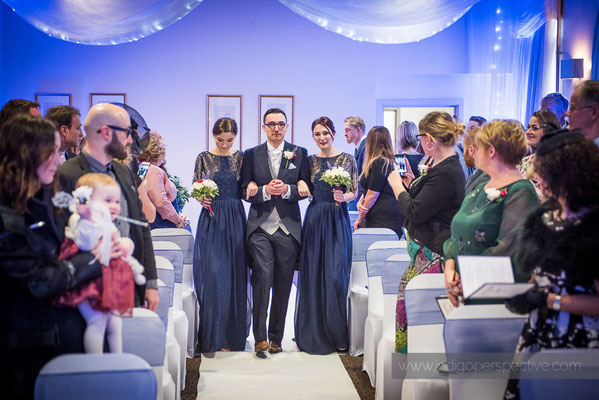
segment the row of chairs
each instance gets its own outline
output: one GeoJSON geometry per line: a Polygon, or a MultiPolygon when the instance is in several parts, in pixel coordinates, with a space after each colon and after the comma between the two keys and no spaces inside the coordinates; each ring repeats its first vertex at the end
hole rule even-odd
{"type": "MultiPolygon", "coordinates": [[[[392,355],[395,351],[395,333],[397,293],[402,276],[409,264],[406,242],[398,239],[393,231],[386,229],[364,228],[353,232],[353,256],[348,305],[350,340],[350,355],[363,355],[363,367],[375,389],[376,400],[387,399],[502,399],[508,379],[460,379],[450,373],[439,372],[435,379],[392,379],[392,355]]],[[[409,281],[405,293],[409,353],[436,353],[436,355],[474,353],[513,353],[527,316],[513,314],[501,304],[475,305],[462,306],[455,310],[445,320],[435,298],[445,294],[445,281],[442,273],[418,275],[409,281]]],[[[593,394],[599,392],[599,381],[562,381],[558,384],[547,385],[548,380],[521,380],[522,398],[564,398],[565,393],[576,398],[593,398],[593,394]]],[[[595,350],[579,350],[584,353],[595,350]]]]}
{"type": "Polygon", "coordinates": [[[134,308],[132,318],[123,318],[123,354],[72,354],[56,357],[45,365],[37,379],[35,389],[35,399],[77,398],[96,399],[142,399],[179,400],[181,390],[185,388],[186,357],[193,357],[199,315],[196,297],[193,289],[192,266],[194,240],[192,234],[182,229],[158,229],[152,231],[157,270],[160,301],[156,312],[140,308],[134,308]]]}

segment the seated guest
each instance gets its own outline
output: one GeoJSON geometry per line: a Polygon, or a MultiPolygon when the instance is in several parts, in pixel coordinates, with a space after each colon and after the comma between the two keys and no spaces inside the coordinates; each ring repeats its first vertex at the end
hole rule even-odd
{"type": "Polygon", "coordinates": [[[532,182],[540,199],[544,199],[537,182],[534,178],[534,165],[536,149],[542,137],[548,132],[560,129],[560,122],[558,118],[553,112],[546,110],[539,110],[532,115],[529,121],[528,128],[526,132],[527,143],[533,153],[523,158],[519,165],[519,169],[523,176],[532,182]]]}
{"type": "Polygon", "coordinates": [[[593,80],[587,80],[578,85],[575,89],[571,97],[570,109],[564,114],[569,117],[569,122],[568,129],[577,129],[589,140],[594,141],[595,144],[599,146],[599,81],[593,80]]]}
{"type": "Polygon", "coordinates": [[[412,172],[415,178],[420,176],[418,165],[423,158],[423,154],[419,153],[417,150],[420,145],[419,133],[418,128],[414,122],[410,121],[403,121],[397,129],[396,142],[396,153],[404,154],[410,164],[412,172]]]}
{"type": "Polygon", "coordinates": [[[565,118],[569,103],[567,99],[563,95],[559,93],[551,93],[542,98],[541,103],[541,109],[550,111],[554,113],[558,118],[560,124],[559,127],[565,127],[566,123],[565,118]]]}
{"type": "Polygon", "coordinates": [[[0,384],[4,398],[17,399],[32,399],[35,379],[43,365],[54,357],[61,354],[83,352],[83,337],[85,322],[77,310],[70,307],[56,307],[53,302],[54,296],[66,290],[70,290],[101,275],[101,265],[90,252],[81,252],[66,260],[58,260],[59,249],[64,239],[65,215],[54,212],[52,201],[55,173],[60,161],[58,152],[61,142],[58,132],[50,121],[24,114],[16,116],[5,122],[0,131],[0,300],[2,304],[0,315],[0,361],[1,365],[0,384]]]}
{"type": "Polygon", "coordinates": [[[187,224],[187,218],[178,214],[172,203],[176,198],[177,190],[175,185],[168,177],[164,168],[166,153],[166,144],[164,140],[154,135],[150,140],[148,145],[139,156],[140,165],[140,169],[138,173],[142,181],[139,187],[140,197],[142,204],[144,213],[151,226],[151,229],[164,228],[184,228],[187,224]]]}
{"type": "Polygon", "coordinates": [[[464,125],[454,123],[449,113],[436,111],[428,114],[420,121],[421,142],[425,151],[435,162],[415,180],[409,172],[401,178],[397,170],[390,173],[387,179],[396,197],[399,210],[405,217],[404,224],[408,234],[408,252],[411,262],[402,277],[399,289],[397,308],[396,351],[407,353],[407,320],[404,296],[407,284],[415,276],[428,273],[441,273],[443,269],[443,244],[450,236],[450,225],[453,217],[460,207],[464,196],[464,177],[460,163],[454,149],[457,138],[463,133],[464,125]],[[406,191],[404,184],[409,187],[406,191]]]}
{"type": "MultiPolygon", "coordinates": [[[[543,349],[558,348],[599,348],[599,274],[596,249],[599,239],[599,148],[590,145],[583,135],[577,132],[562,131],[548,134],[542,138],[536,154],[535,167],[540,186],[548,200],[537,210],[528,216],[524,224],[515,258],[516,266],[532,276],[537,286],[529,292],[512,298],[506,305],[513,313],[530,314],[522,332],[517,349],[520,352],[535,352],[543,349]]],[[[512,399],[518,398],[517,382],[511,380],[505,397],[512,399]]]]}
{"type": "Polygon", "coordinates": [[[474,169],[473,173],[468,178],[466,182],[465,193],[466,195],[476,188],[481,183],[489,180],[489,176],[483,171],[476,168],[474,157],[474,154],[477,148],[475,142],[476,133],[481,129],[476,127],[467,131],[464,136],[464,158],[466,165],[470,168],[474,169]]]}
{"type": "Polygon", "coordinates": [[[20,114],[29,114],[29,115],[41,117],[41,113],[39,109],[39,103],[31,101],[20,99],[12,99],[6,103],[0,111],[0,127],[9,119],[14,116],[20,114]]]}
{"type": "MultiPolygon", "coordinates": [[[[453,218],[451,226],[451,236],[444,244],[446,288],[450,299],[454,306],[458,306],[458,296],[462,294],[460,281],[455,262],[458,255],[512,256],[517,248],[517,235],[522,222],[528,214],[538,206],[539,201],[533,186],[518,170],[518,164],[526,152],[527,148],[523,127],[519,122],[510,120],[496,120],[486,125],[476,134],[475,141],[477,149],[474,155],[476,166],[490,176],[489,181],[478,185],[464,200],[458,212],[453,218]]],[[[531,276],[517,276],[516,280],[525,281],[531,276]]]]}
{"type": "Polygon", "coordinates": [[[369,131],[366,141],[366,153],[363,170],[359,178],[359,183],[362,187],[364,193],[358,202],[358,211],[360,215],[353,225],[356,230],[362,227],[371,228],[388,228],[394,231],[400,240],[402,236],[403,215],[399,212],[396,198],[391,187],[387,181],[387,177],[394,169],[394,155],[389,130],[382,126],[375,126],[369,131]]]}
{"type": "Polygon", "coordinates": [[[78,109],[74,107],[65,105],[61,105],[50,108],[47,112],[45,118],[54,122],[59,132],[61,139],[61,146],[59,150],[61,158],[63,162],[76,156],[76,152],[70,150],[73,149],[79,149],[81,140],[83,137],[83,133],[81,128],[80,113],[78,109]]]}

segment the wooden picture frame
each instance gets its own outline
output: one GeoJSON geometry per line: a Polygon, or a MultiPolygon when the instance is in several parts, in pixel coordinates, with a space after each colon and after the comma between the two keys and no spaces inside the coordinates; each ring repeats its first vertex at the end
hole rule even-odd
{"type": "Polygon", "coordinates": [[[237,137],[234,143],[233,148],[237,150],[242,150],[242,95],[207,95],[206,102],[206,110],[207,114],[206,119],[206,150],[208,151],[216,145],[212,133],[212,129],[216,121],[220,118],[226,117],[234,119],[237,123],[238,129],[237,137]]]}
{"type": "Polygon", "coordinates": [[[284,111],[287,118],[287,122],[289,126],[286,136],[286,141],[293,143],[294,141],[294,95],[259,95],[259,105],[258,109],[259,115],[259,143],[262,143],[263,130],[262,129],[264,112],[271,108],[278,108],[284,111]]]}
{"type": "Polygon", "coordinates": [[[90,108],[99,103],[117,103],[126,104],[126,93],[90,93],[90,108]]]}
{"type": "Polygon", "coordinates": [[[35,101],[40,104],[40,111],[42,116],[45,116],[49,108],[61,105],[67,105],[72,106],[72,95],[69,93],[35,93],[35,101]]]}

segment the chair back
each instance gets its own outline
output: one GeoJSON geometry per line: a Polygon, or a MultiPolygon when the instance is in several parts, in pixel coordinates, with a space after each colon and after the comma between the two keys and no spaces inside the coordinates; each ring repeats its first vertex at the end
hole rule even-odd
{"type": "Polygon", "coordinates": [[[182,283],[183,270],[184,258],[183,253],[181,249],[176,243],[168,241],[153,241],[154,254],[157,256],[161,256],[165,258],[170,261],[174,269],[174,284],[182,283]]]}
{"type": "Polygon", "coordinates": [[[152,241],[169,241],[178,245],[183,252],[184,260],[184,264],[191,264],[193,261],[194,239],[192,234],[187,230],[180,228],[160,228],[151,230],[152,241]]]}
{"type": "Polygon", "coordinates": [[[86,399],[143,400],[156,398],[157,384],[155,376],[150,365],[143,359],[133,354],[121,353],[107,353],[105,354],[66,354],[54,358],[44,365],[35,382],[34,399],[39,400],[70,399],[86,399]]]}
{"type": "Polygon", "coordinates": [[[396,315],[396,310],[397,296],[401,278],[408,267],[410,263],[410,257],[406,254],[396,254],[387,258],[384,264],[381,275],[383,295],[384,312],[383,313],[383,335],[387,332],[395,331],[396,315]]]}
{"type": "Polygon", "coordinates": [[[384,311],[383,300],[383,293],[381,279],[381,275],[384,264],[389,257],[395,254],[407,254],[405,241],[392,240],[394,241],[378,241],[370,245],[367,251],[366,258],[366,264],[368,275],[368,315],[375,314],[382,315],[384,311]]]}
{"type": "Polygon", "coordinates": [[[350,287],[355,286],[359,286],[366,287],[368,284],[368,275],[366,267],[366,254],[370,245],[378,241],[399,241],[396,234],[392,230],[385,228],[362,228],[352,233],[352,267],[350,283],[350,287]]]}

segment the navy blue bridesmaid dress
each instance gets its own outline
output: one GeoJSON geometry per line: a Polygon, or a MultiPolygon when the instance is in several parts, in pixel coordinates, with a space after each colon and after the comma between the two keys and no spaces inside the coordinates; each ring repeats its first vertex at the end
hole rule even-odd
{"type": "Polygon", "coordinates": [[[351,268],[352,233],[347,204],[343,202],[337,205],[333,197],[332,188],[328,183],[320,180],[322,173],[332,166],[341,166],[352,175],[352,185],[346,190],[355,193],[357,189],[356,166],[355,159],[346,152],[334,157],[324,158],[313,155],[309,157],[310,177],[309,187],[313,197],[307,209],[303,226],[295,320],[295,333],[296,343],[300,350],[312,354],[327,354],[348,348],[348,336],[346,302],[351,268]]]}
{"type": "Polygon", "coordinates": [[[238,151],[231,156],[218,156],[208,152],[203,152],[197,157],[193,181],[200,179],[211,179],[219,186],[219,195],[212,200],[213,217],[206,209],[202,209],[197,228],[193,265],[194,282],[200,309],[199,331],[196,351],[202,353],[227,349],[233,351],[244,351],[247,334],[248,301],[247,296],[248,269],[246,265],[244,245],[246,220],[244,208],[240,199],[240,174],[243,156],[242,152],[238,151]]]}

